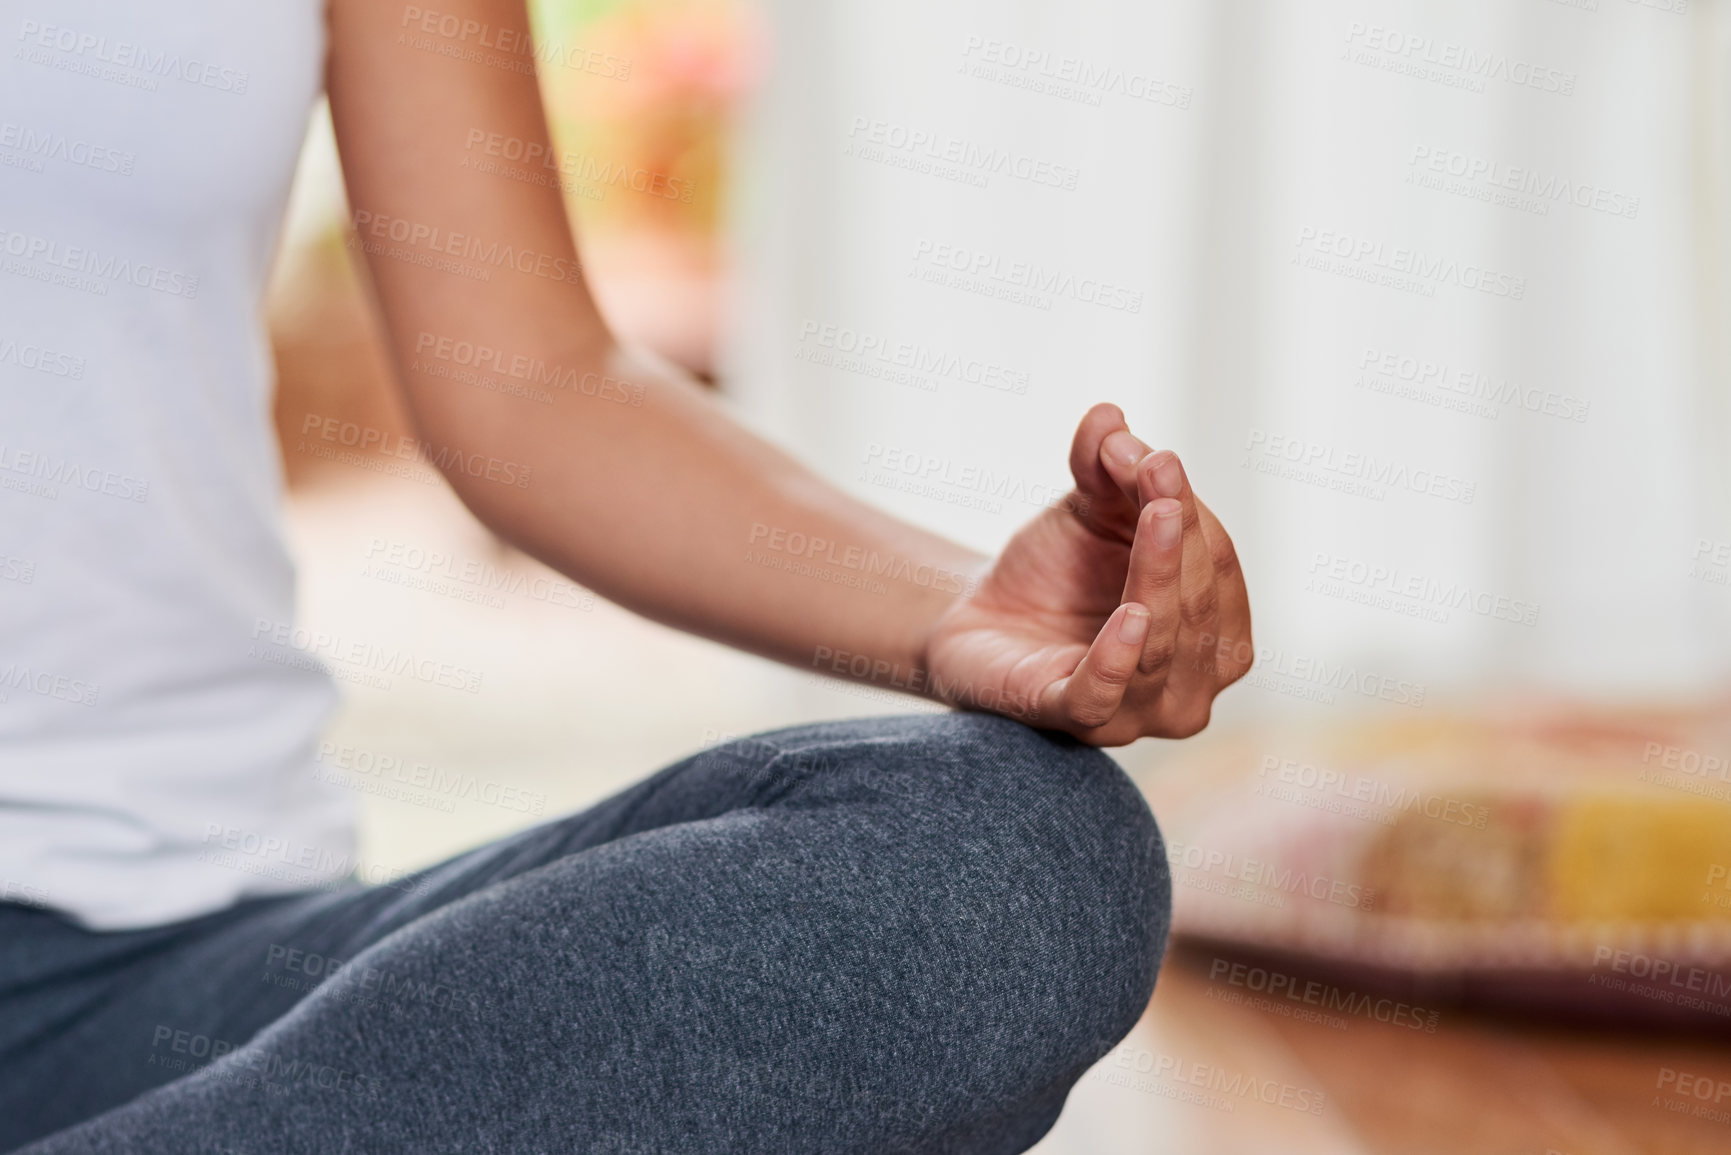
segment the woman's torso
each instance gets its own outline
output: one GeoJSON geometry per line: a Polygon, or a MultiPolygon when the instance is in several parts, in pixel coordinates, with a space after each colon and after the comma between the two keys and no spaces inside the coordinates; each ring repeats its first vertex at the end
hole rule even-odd
{"type": "Polygon", "coordinates": [[[306,121],[323,81],[324,21],[321,0],[176,0],[124,5],[96,0],[0,3],[0,439],[0,896],[63,908],[93,927],[145,925],[217,909],[244,894],[291,888],[339,873],[352,842],[348,805],[310,773],[315,739],[336,699],[328,676],[302,654],[271,641],[293,618],[293,574],[280,532],[281,470],[271,424],[272,377],[260,303],[306,121]]]}

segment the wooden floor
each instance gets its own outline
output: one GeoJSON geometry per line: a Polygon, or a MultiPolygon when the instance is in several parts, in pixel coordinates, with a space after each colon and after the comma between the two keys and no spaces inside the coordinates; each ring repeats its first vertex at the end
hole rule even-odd
{"type": "Polygon", "coordinates": [[[1320,1023],[1298,1021],[1270,1009],[1230,1001],[1235,988],[1209,980],[1203,961],[1175,953],[1164,970],[1148,1013],[1124,1044],[1081,1080],[1055,1130],[1033,1150],[1041,1155],[1617,1155],[1724,1155],[1731,1152],[1731,1039],[1601,1032],[1582,1033],[1440,1010],[1434,1034],[1357,1015],[1320,1023]]]}

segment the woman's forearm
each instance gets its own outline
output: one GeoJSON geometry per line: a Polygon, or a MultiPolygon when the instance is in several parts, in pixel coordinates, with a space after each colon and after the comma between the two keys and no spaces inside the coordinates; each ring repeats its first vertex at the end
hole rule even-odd
{"type": "Polygon", "coordinates": [[[987,561],[982,556],[872,508],[840,492],[784,452],[740,427],[683,372],[641,352],[605,345],[577,364],[566,358],[552,406],[493,396],[484,420],[476,403],[416,406],[426,439],[517,466],[505,480],[448,468],[452,485],[483,522],[510,543],[621,605],[660,622],[808,669],[863,676],[881,684],[923,690],[926,632],[940,613],[975,585],[987,561]]]}
{"type": "MultiPolygon", "coordinates": [[[[359,1],[332,5],[328,90],[354,216],[410,410],[425,442],[460,453],[464,467],[434,457],[477,516],[507,540],[612,600],[665,623],[809,668],[819,654],[862,654],[908,671],[920,668],[925,630],[983,564],[977,555],[850,500],[773,447],[735,425],[705,392],[673,367],[618,349],[587,290],[560,197],[555,188],[478,174],[468,166],[476,138],[527,141],[551,156],[535,77],[452,61],[435,63],[400,46],[402,13],[391,6],[359,1]],[[505,379],[518,363],[557,368],[557,384],[537,384],[553,404],[471,386],[440,374],[442,349],[510,350],[477,375],[505,379]],[[514,257],[478,278],[452,274],[446,254],[510,252],[514,257]]],[[[451,0],[447,12],[494,27],[528,28],[520,0],[451,0]]]]}

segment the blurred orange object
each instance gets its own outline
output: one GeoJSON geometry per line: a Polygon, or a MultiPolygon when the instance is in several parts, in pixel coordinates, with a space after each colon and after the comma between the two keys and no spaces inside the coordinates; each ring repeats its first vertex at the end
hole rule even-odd
{"type": "Polygon", "coordinates": [[[565,192],[598,298],[615,329],[707,377],[713,374],[723,268],[723,225],[729,136],[739,107],[761,81],[768,57],[768,29],[757,8],[743,0],[628,0],[591,22],[543,16],[545,38],[565,44],[580,42],[587,58],[623,62],[609,69],[543,68],[541,78],[565,192]]]}

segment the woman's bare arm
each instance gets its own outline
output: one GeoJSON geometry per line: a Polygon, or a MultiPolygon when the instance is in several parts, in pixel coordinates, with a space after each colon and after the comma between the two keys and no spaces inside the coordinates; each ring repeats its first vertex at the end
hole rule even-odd
{"type": "Polygon", "coordinates": [[[1185,485],[1168,496],[1156,484],[1158,466],[1177,460],[1133,441],[1115,407],[1095,407],[1079,429],[1071,461],[1084,502],[1037,517],[993,568],[980,555],[886,515],[838,491],[738,424],[682,372],[615,342],[586,288],[559,189],[464,168],[504,140],[531,152],[550,148],[530,55],[496,47],[528,41],[523,0],[441,0],[437,9],[387,0],[330,0],[329,96],[351,202],[413,420],[456,492],[500,536],[614,601],[656,620],[809,669],[848,674],[1112,742],[1199,729],[1215,692],[1239,673],[1203,636],[1248,640],[1248,613],[1229,540],[1185,485]],[[447,365],[457,347],[494,350],[481,372],[504,384],[523,366],[558,367],[550,404],[429,374],[427,365],[447,365]]]}

